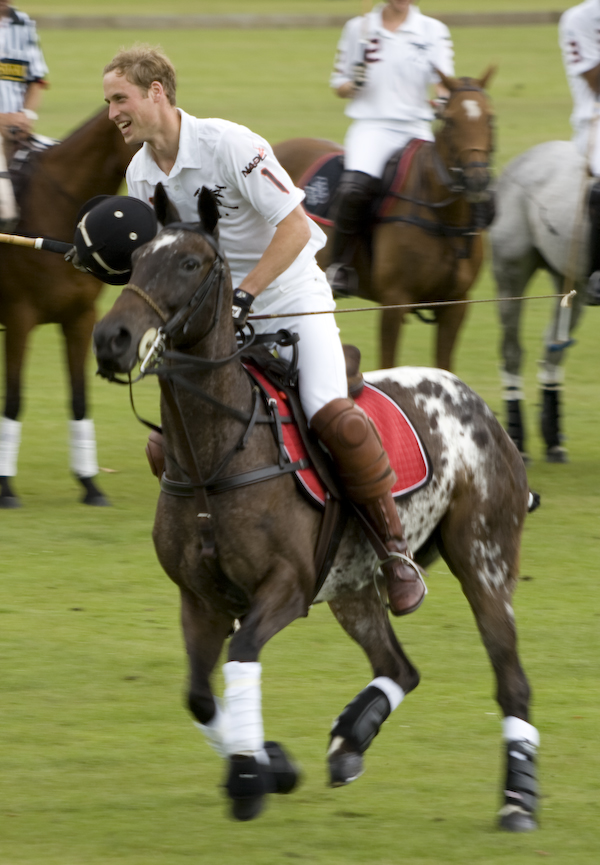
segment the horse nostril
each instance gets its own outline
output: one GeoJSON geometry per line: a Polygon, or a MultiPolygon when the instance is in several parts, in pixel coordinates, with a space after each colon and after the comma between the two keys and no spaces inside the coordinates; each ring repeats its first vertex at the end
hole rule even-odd
{"type": "Polygon", "coordinates": [[[112,353],[114,357],[119,357],[127,352],[131,345],[131,334],[126,328],[120,327],[117,332],[112,338],[110,342],[112,353]]]}

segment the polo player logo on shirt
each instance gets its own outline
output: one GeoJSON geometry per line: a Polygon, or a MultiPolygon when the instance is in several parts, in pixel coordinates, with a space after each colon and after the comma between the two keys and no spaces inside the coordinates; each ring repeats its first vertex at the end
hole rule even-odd
{"type": "MultiPolygon", "coordinates": [[[[228,210],[237,210],[240,208],[236,205],[231,205],[226,203],[223,199],[224,190],[227,188],[222,185],[217,185],[213,188],[209,190],[215,199],[218,207],[228,210]]],[[[194,193],[194,197],[198,197],[201,191],[200,187],[194,193]]],[[[230,215],[226,211],[225,216],[230,215]]]]}
{"type": "Polygon", "coordinates": [[[266,159],[266,152],[264,148],[260,147],[258,149],[258,154],[254,158],[241,172],[243,176],[247,177],[260,163],[266,159]]]}
{"type": "Polygon", "coordinates": [[[425,43],[421,43],[411,42],[410,45],[418,50],[423,52],[427,51],[427,50],[429,46],[425,43]]]}

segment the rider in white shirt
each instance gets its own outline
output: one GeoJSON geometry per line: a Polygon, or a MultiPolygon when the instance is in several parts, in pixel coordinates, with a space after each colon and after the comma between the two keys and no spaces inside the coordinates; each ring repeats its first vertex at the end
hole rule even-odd
{"type": "MultiPolygon", "coordinates": [[[[561,17],[559,27],[559,41],[574,105],[570,120],[574,131],[573,140],[579,152],[586,158],[591,174],[600,178],[600,0],[587,0],[567,10],[561,17]]],[[[600,182],[595,184],[590,193],[589,204],[591,223],[590,246],[590,278],[588,288],[588,302],[594,305],[600,304],[600,182]]]]}
{"type": "MultiPolygon", "coordinates": [[[[46,86],[45,77],[48,71],[39,45],[35,23],[24,13],[13,8],[7,0],[0,0],[0,143],[13,142],[31,135],[42,90],[46,86]]],[[[11,182],[7,175],[6,159],[3,145],[0,149],[0,228],[5,231],[13,229],[19,218],[11,182]]]]}
{"type": "MultiPolygon", "coordinates": [[[[197,221],[197,195],[204,185],[216,194],[219,212],[219,240],[233,273],[233,315],[238,325],[243,325],[251,308],[259,313],[292,313],[279,321],[279,326],[299,334],[298,353],[299,395],[307,420],[331,454],[347,494],[363,510],[391,555],[383,565],[392,612],[399,615],[414,611],[422,602],[426,589],[416,566],[412,563],[391,493],[394,475],[373,423],[348,397],[344,357],[333,314],[293,315],[305,312],[333,312],[335,306],[329,286],[313,255],[324,245],[325,237],[317,225],[308,220],[301,206],[304,193],[294,185],[265,140],[244,127],[222,120],[193,118],[175,106],[175,72],[169,60],[158,50],[142,46],[122,51],[104,68],[104,92],[111,119],[117,124],[127,143],[144,145],[133,158],[127,173],[129,194],[151,204],[156,182],[161,182],[184,220],[197,221]]],[[[271,326],[268,321],[255,322],[255,329],[266,332],[271,326]]],[[[285,358],[292,350],[281,348],[280,354],[285,358]]]]}
{"type": "Polygon", "coordinates": [[[354,240],[365,226],[371,200],[379,189],[379,182],[389,158],[414,138],[433,141],[431,125],[435,115],[429,99],[431,87],[436,85],[440,96],[446,95],[436,70],[450,76],[454,75],[452,42],[448,28],[440,21],[425,16],[408,0],[389,0],[366,15],[349,20],[343,30],[330,83],[337,95],[350,101],[344,112],[353,120],[345,138],[345,171],[338,189],[336,227],[332,256],[333,264],[327,272],[335,291],[345,294],[357,289],[355,276],[348,266],[354,247],[354,240]]]}

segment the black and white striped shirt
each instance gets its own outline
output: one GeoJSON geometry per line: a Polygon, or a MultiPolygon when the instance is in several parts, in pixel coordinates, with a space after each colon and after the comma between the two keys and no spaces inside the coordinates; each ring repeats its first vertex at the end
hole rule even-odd
{"type": "Polygon", "coordinates": [[[44,80],[48,70],[39,43],[35,23],[24,13],[9,6],[7,14],[0,19],[0,113],[18,112],[22,109],[26,91],[30,83],[44,80]]]}

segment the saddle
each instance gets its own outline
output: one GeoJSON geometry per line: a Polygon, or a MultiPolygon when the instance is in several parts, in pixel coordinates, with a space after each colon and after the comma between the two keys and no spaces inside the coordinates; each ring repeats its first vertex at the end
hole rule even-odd
{"type": "MultiPolygon", "coordinates": [[[[311,166],[299,181],[298,186],[305,191],[304,209],[311,218],[319,224],[331,227],[335,224],[331,214],[335,199],[335,195],[344,169],[344,153],[334,152],[323,156],[311,166]]],[[[425,141],[413,138],[404,148],[397,151],[388,161],[381,182],[379,195],[374,199],[371,217],[373,221],[388,214],[395,197],[403,187],[414,157],[425,141]]]]}

